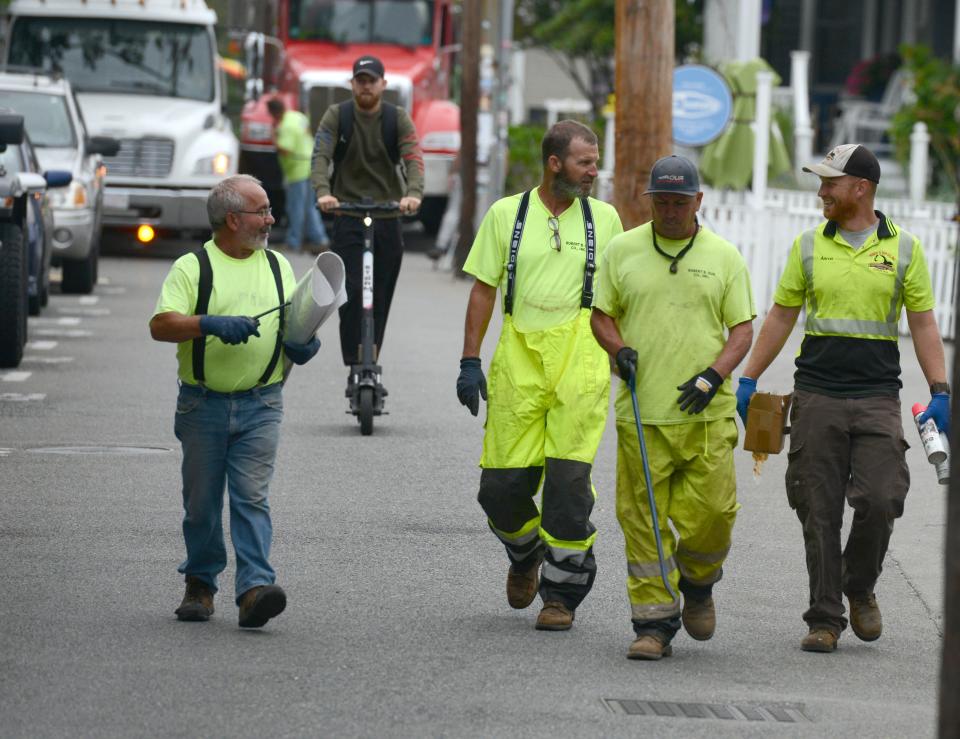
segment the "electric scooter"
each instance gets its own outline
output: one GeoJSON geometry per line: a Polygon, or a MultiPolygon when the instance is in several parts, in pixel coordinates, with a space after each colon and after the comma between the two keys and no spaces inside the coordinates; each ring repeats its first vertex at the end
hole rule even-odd
{"type": "Polygon", "coordinates": [[[385,390],[381,382],[382,368],[377,364],[378,348],[375,343],[375,330],[373,305],[374,267],[374,226],[373,213],[388,214],[399,214],[399,202],[375,203],[371,200],[365,199],[359,202],[341,202],[336,209],[337,213],[361,218],[364,228],[364,240],[362,264],[362,304],[361,335],[359,363],[351,366],[351,380],[348,393],[350,408],[347,412],[357,416],[362,436],[372,434],[374,417],[386,414],[384,407],[385,390]]]}

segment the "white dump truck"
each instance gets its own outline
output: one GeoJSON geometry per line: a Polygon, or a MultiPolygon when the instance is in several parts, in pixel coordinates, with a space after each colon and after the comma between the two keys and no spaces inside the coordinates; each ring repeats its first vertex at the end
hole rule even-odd
{"type": "Polygon", "coordinates": [[[157,233],[175,236],[209,229],[204,202],[212,185],[238,169],[238,142],[223,111],[227,87],[220,68],[214,29],[217,15],[201,0],[13,0],[8,7],[9,21],[5,55],[8,68],[21,68],[66,76],[72,84],[90,135],[112,137],[122,144],[117,155],[103,158],[107,168],[103,202],[104,229],[123,229],[137,234],[141,241],[149,241],[157,233]]]}

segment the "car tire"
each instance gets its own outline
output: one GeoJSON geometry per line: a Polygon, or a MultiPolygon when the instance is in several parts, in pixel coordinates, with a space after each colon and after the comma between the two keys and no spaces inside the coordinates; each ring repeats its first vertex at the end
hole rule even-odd
{"type": "Polygon", "coordinates": [[[90,252],[84,260],[62,260],[62,275],[61,292],[69,294],[88,294],[92,292],[97,280],[98,266],[98,248],[92,246],[90,252]]]}
{"type": "Polygon", "coordinates": [[[20,364],[27,338],[27,322],[28,306],[27,287],[28,283],[27,262],[24,246],[23,232],[17,224],[3,222],[0,226],[0,310],[0,367],[7,368],[16,367],[20,364]]]}

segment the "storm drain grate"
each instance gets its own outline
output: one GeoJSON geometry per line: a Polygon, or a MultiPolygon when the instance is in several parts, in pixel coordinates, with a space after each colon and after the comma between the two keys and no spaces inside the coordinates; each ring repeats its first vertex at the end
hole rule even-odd
{"type": "Polygon", "coordinates": [[[794,723],[808,723],[812,721],[804,714],[804,704],[740,704],[689,703],[619,699],[603,699],[604,704],[612,713],[637,716],[716,719],[736,721],[794,723]]]}

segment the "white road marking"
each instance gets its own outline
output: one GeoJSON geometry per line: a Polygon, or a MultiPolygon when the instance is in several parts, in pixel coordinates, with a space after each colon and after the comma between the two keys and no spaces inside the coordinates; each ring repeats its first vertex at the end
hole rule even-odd
{"type": "Polygon", "coordinates": [[[21,382],[27,380],[33,374],[29,371],[12,371],[0,374],[0,380],[7,382],[21,382]]]}
{"type": "Polygon", "coordinates": [[[4,402],[8,401],[13,402],[18,402],[41,401],[45,399],[46,394],[42,393],[28,393],[30,394],[14,393],[0,393],[0,402],[4,402]]]}
{"type": "Polygon", "coordinates": [[[9,448],[0,448],[0,457],[10,456],[9,455],[16,450],[9,448]]]}
{"type": "Polygon", "coordinates": [[[32,331],[33,334],[38,335],[52,337],[60,337],[75,338],[88,337],[93,335],[91,331],[76,329],[49,329],[39,328],[32,331]]]}
{"type": "Polygon", "coordinates": [[[109,315],[111,311],[106,308],[93,308],[62,306],[58,306],[57,311],[58,313],[70,315],[71,314],[83,316],[104,316],[109,315]]]}
{"type": "Polygon", "coordinates": [[[83,296],[78,299],[78,303],[81,305],[96,305],[99,301],[99,297],[94,295],[89,295],[87,296],[83,296]]]}
{"type": "Polygon", "coordinates": [[[37,341],[29,341],[26,345],[26,350],[47,351],[53,349],[58,345],[58,341],[46,340],[41,340],[37,341]]]}
{"type": "Polygon", "coordinates": [[[69,357],[61,356],[57,357],[45,356],[24,356],[21,361],[25,363],[50,364],[55,364],[66,363],[74,361],[74,357],[69,357]]]}
{"type": "Polygon", "coordinates": [[[66,316],[57,318],[51,317],[38,317],[31,319],[32,322],[43,325],[50,325],[73,326],[78,325],[82,322],[82,317],[72,316],[66,316]]]}

